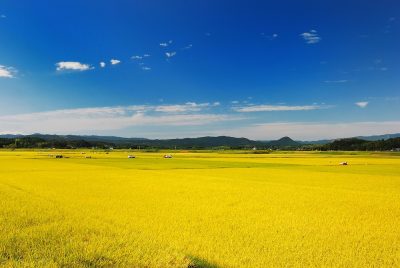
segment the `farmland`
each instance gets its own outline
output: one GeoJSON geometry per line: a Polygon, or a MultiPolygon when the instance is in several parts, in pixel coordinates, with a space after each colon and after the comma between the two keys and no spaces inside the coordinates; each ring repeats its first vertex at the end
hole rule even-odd
{"type": "Polygon", "coordinates": [[[400,267],[400,153],[332,153],[302,152],[259,154],[236,152],[171,152],[173,159],[163,159],[163,153],[115,151],[107,153],[102,151],[0,151],[0,266],[11,267],[114,267],[376,267],[400,267]],[[55,159],[54,154],[61,154],[65,158],[55,159]],[[136,159],[127,159],[128,154],[134,154],[136,159]],[[348,166],[338,164],[347,160],[348,166]]]}

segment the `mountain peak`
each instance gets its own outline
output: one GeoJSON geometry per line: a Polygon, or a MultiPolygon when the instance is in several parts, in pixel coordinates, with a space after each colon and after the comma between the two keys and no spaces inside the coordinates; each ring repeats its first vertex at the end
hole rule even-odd
{"type": "Polygon", "coordinates": [[[285,136],[281,138],[276,141],[283,141],[294,142],[294,140],[287,136],[285,136]]]}
{"type": "Polygon", "coordinates": [[[277,140],[267,142],[266,144],[267,146],[276,147],[286,147],[297,146],[301,143],[299,143],[295,141],[289,137],[287,136],[285,136],[277,140]]]}

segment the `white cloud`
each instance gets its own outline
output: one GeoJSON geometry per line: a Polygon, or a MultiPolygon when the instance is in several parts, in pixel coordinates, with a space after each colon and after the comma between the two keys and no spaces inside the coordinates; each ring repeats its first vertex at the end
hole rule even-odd
{"type": "Polygon", "coordinates": [[[167,42],[163,42],[159,44],[161,47],[167,47],[173,43],[173,42],[174,41],[170,40],[167,42]]]}
{"type": "Polygon", "coordinates": [[[66,61],[64,61],[56,63],[57,69],[57,71],[68,70],[80,71],[84,71],[89,70],[94,68],[89,65],[90,64],[85,64],[78,62],[66,61]]]}
{"type": "Polygon", "coordinates": [[[345,83],[349,81],[344,79],[343,79],[341,80],[329,80],[323,81],[326,83],[345,83]]]}
{"type": "Polygon", "coordinates": [[[100,62],[99,64],[101,68],[104,68],[106,65],[106,63],[104,62],[100,62]]]}
{"type": "Polygon", "coordinates": [[[163,105],[157,106],[155,107],[155,111],[160,112],[173,113],[192,112],[196,111],[200,111],[205,108],[211,106],[210,103],[202,103],[188,102],[184,104],[174,105],[163,105]]]}
{"type": "Polygon", "coordinates": [[[361,108],[366,108],[368,106],[369,102],[363,101],[361,102],[357,102],[354,104],[361,108]]]}
{"type": "Polygon", "coordinates": [[[121,61],[117,59],[111,59],[110,62],[112,65],[117,65],[117,64],[121,63],[121,61]]]}
{"type": "Polygon", "coordinates": [[[146,66],[144,66],[143,65],[142,70],[147,71],[151,70],[151,68],[146,66]]]}
{"type": "MultiPolygon", "coordinates": [[[[33,133],[37,132],[46,133],[71,133],[94,132],[104,130],[115,130],[137,126],[187,126],[206,125],[222,121],[237,120],[240,118],[235,116],[216,114],[192,113],[176,113],[170,114],[173,110],[182,112],[189,111],[188,109],[180,109],[179,106],[173,107],[173,105],[167,106],[150,106],[142,105],[140,106],[108,107],[99,107],[59,110],[16,115],[0,116],[0,133],[33,133]]],[[[203,106],[202,104],[189,103],[182,105],[189,107],[203,106]]],[[[190,111],[196,111],[195,109],[190,111]]]]}
{"type": "Polygon", "coordinates": [[[166,52],[165,54],[167,57],[168,58],[174,57],[177,53],[175,52],[166,52]]]}
{"type": "Polygon", "coordinates": [[[1,65],[0,66],[0,78],[14,78],[15,76],[16,70],[12,67],[8,67],[1,65]]]}
{"type": "Polygon", "coordinates": [[[136,56],[132,56],[131,59],[135,60],[139,60],[143,59],[143,56],[135,55],[136,56]]]}
{"type": "Polygon", "coordinates": [[[251,126],[213,132],[212,135],[226,135],[238,137],[245,137],[253,139],[262,140],[278,139],[284,136],[288,136],[297,140],[307,140],[330,139],[352,137],[358,136],[377,135],[395,133],[400,133],[400,121],[385,121],[383,122],[367,122],[327,123],[312,123],[308,122],[288,123],[271,123],[251,125],[251,126]]]}
{"type": "Polygon", "coordinates": [[[310,30],[309,32],[305,32],[301,34],[300,34],[306,42],[308,44],[313,44],[317,43],[321,41],[321,37],[318,34],[316,30],[310,30]]]}
{"type": "Polygon", "coordinates": [[[301,111],[314,110],[326,108],[330,108],[327,106],[312,105],[298,106],[278,105],[249,105],[247,106],[237,107],[233,107],[232,109],[238,112],[261,112],[282,111],[301,111]]]}
{"type": "Polygon", "coordinates": [[[148,54],[144,54],[143,57],[145,58],[146,57],[150,57],[152,55],[148,54]]]}

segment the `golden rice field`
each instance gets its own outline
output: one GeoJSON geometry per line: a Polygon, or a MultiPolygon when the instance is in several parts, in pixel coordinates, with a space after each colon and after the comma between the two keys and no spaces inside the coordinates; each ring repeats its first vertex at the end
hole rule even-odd
{"type": "Polygon", "coordinates": [[[162,153],[135,153],[137,159],[127,159],[128,152],[82,152],[73,150],[58,152],[69,158],[56,159],[48,156],[56,151],[0,151],[0,266],[7,267],[253,267],[400,267],[400,155],[385,153],[346,153],[283,153],[261,154],[172,152],[173,159],[162,159],[162,153]],[[348,161],[348,166],[337,165],[343,161],[348,161]]]}

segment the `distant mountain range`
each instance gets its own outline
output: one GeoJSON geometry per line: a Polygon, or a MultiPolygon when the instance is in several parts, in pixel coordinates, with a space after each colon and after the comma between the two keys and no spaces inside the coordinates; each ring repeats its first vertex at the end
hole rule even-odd
{"type": "MultiPolygon", "coordinates": [[[[113,136],[79,135],[53,135],[36,133],[31,135],[18,135],[8,134],[0,135],[1,139],[22,139],[29,145],[30,143],[41,144],[44,146],[65,147],[89,147],[93,146],[110,147],[114,146],[122,148],[152,147],[161,148],[203,148],[218,147],[241,148],[273,148],[277,149],[284,148],[294,148],[306,145],[325,145],[333,142],[335,140],[300,141],[296,141],[287,136],[277,140],[265,141],[257,141],[244,138],[239,138],[226,136],[189,138],[173,139],[157,139],[135,138],[128,138],[113,136]]],[[[400,133],[394,134],[354,137],[367,141],[387,140],[387,139],[400,137],[400,133]]],[[[11,143],[2,142],[5,145],[11,143]]]]}
{"type": "Polygon", "coordinates": [[[393,138],[397,138],[400,137],[400,133],[395,133],[397,134],[389,134],[381,135],[365,136],[359,136],[355,138],[357,138],[370,141],[385,140],[393,138]]]}
{"type": "MultiPolygon", "coordinates": [[[[385,140],[393,138],[397,138],[400,137],[400,133],[397,133],[393,134],[376,135],[368,136],[362,136],[350,137],[352,138],[356,138],[368,141],[372,141],[385,140]]],[[[322,139],[324,140],[308,141],[297,141],[303,144],[318,144],[322,145],[323,144],[327,144],[332,142],[338,139],[322,139]]],[[[342,139],[344,138],[339,138],[342,139]]]]}

